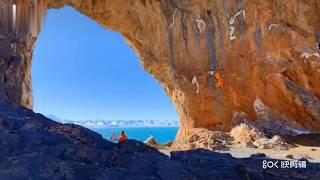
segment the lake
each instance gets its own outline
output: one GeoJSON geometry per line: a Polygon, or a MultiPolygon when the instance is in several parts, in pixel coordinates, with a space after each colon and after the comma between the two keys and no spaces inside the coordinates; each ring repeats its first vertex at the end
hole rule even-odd
{"type": "Polygon", "coordinates": [[[179,129],[178,127],[147,127],[131,128],[125,127],[127,128],[97,128],[91,129],[94,131],[102,135],[105,139],[109,139],[110,135],[111,137],[112,132],[114,132],[118,135],[120,135],[121,131],[125,131],[129,139],[133,139],[141,141],[144,141],[150,137],[151,135],[154,136],[157,141],[158,142],[162,144],[167,142],[174,141],[176,137],[176,135],[179,129]]]}

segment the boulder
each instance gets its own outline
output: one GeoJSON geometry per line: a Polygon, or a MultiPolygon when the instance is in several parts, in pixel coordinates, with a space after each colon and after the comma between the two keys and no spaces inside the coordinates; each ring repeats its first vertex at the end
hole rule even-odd
{"type": "Polygon", "coordinates": [[[231,135],[235,140],[237,142],[247,147],[255,147],[263,149],[268,149],[287,150],[295,146],[292,144],[287,143],[284,139],[277,135],[273,136],[272,138],[268,138],[264,133],[252,125],[241,123],[241,124],[233,128],[230,133],[231,135]]]}
{"type": "Polygon", "coordinates": [[[151,135],[148,139],[144,141],[144,143],[150,146],[155,146],[159,145],[155,138],[151,135]]]}
{"type": "Polygon", "coordinates": [[[201,128],[195,129],[194,129],[193,133],[189,136],[187,137],[187,141],[179,141],[179,140],[173,143],[172,149],[180,150],[184,149],[185,150],[199,149],[200,148],[211,150],[220,150],[225,151],[229,150],[228,144],[229,146],[229,144],[233,139],[229,134],[224,132],[218,131],[211,131],[206,129],[201,128]]]}

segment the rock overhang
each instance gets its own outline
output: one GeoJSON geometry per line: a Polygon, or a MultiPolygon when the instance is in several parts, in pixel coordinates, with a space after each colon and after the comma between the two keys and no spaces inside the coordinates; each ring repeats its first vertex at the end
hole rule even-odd
{"type": "MultiPolygon", "coordinates": [[[[130,45],[138,54],[145,70],[152,74],[161,84],[171,98],[176,107],[181,120],[180,138],[192,133],[192,128],[203,128],[228,131],[234,126],[235,118],[244,117],[252,121],[262,121],[271,124],[283,119],[291,128],[305,129],[316,132],[320,132],[320,114],[319,109],[320,100],[319,65],[320,61],[318,49],[320,16],[317,10],[320,6],[316,0],[312,1],[297,3],[290,1],[273,2],[269,1],[218,1],[207,0],[201,1],[176,1],[172,0],[150,1],[133,1],[121,0],[117,1],[39,0],[27,1],[36,4],[36,8],[31,9],[37,14],[30,21],[31,27],[36,25],[37,34],[40,30],[39,24],[35,23],[35,19],[42,21],[48,8],[60,8],[66,5],[70,6],[96,21],[104,27],[121,33],[126,39],[130,45]],[[240,113],[246,116],[235,116],[240,113]],[[262,111],[260,107],[265,107],[262,111]]],[[[32,47],[36,38],[35,31],[26,29],[26,34],[33,34],[33,38],[20,37],[21,42],[13,52],[12,48],[9,53],[1,53],[1,74],[3,78],[0,85],[2,97],[9,100],[13,105],[32,108],[32,89],[31,72],[32,47]],[[20,57],[16,61],[13,57],[20,57]]],[[[1,29],[1,33],[6,35],[9,31],[1,29]]],[[[8,0],[2,0],[3,4],[12,2],[8,0]]],[[[8,25],[6,21],[2,17],[1,22],[8,25]]],[[[9,51],[2,47],[0,51],[9,51]]]]}

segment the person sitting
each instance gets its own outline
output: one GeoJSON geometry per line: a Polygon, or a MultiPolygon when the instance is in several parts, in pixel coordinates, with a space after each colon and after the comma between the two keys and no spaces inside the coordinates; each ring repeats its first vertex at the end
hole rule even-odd
{"type": "Polygon", "coordinates": [[[109,141],[114,142],[112,143],[116,143],[118,139],[116,133],[114,132],[112,132],[112,134],[109,139],[109,141]]]}
{"type": "Polygon", "coordinates": [[[120,136],[118,140],[118,143],[122,143],[123,142],[128,141],[128,138],[124,131],[122,131],[120,136]]]}

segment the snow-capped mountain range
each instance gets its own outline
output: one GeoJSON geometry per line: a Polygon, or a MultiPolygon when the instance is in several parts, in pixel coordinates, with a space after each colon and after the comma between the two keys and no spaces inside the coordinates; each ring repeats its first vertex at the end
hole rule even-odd
{"type": "Polygon", "coordinates": [[[119,127],[179,127],[179,122],[174,120],[85,120],[81,121],[67,120],[63,120],[59,118],[54,115],[47,115],[47,117],[61,123],[75,124],[83,126],[89,128],[100,128],[119,127]]]}

